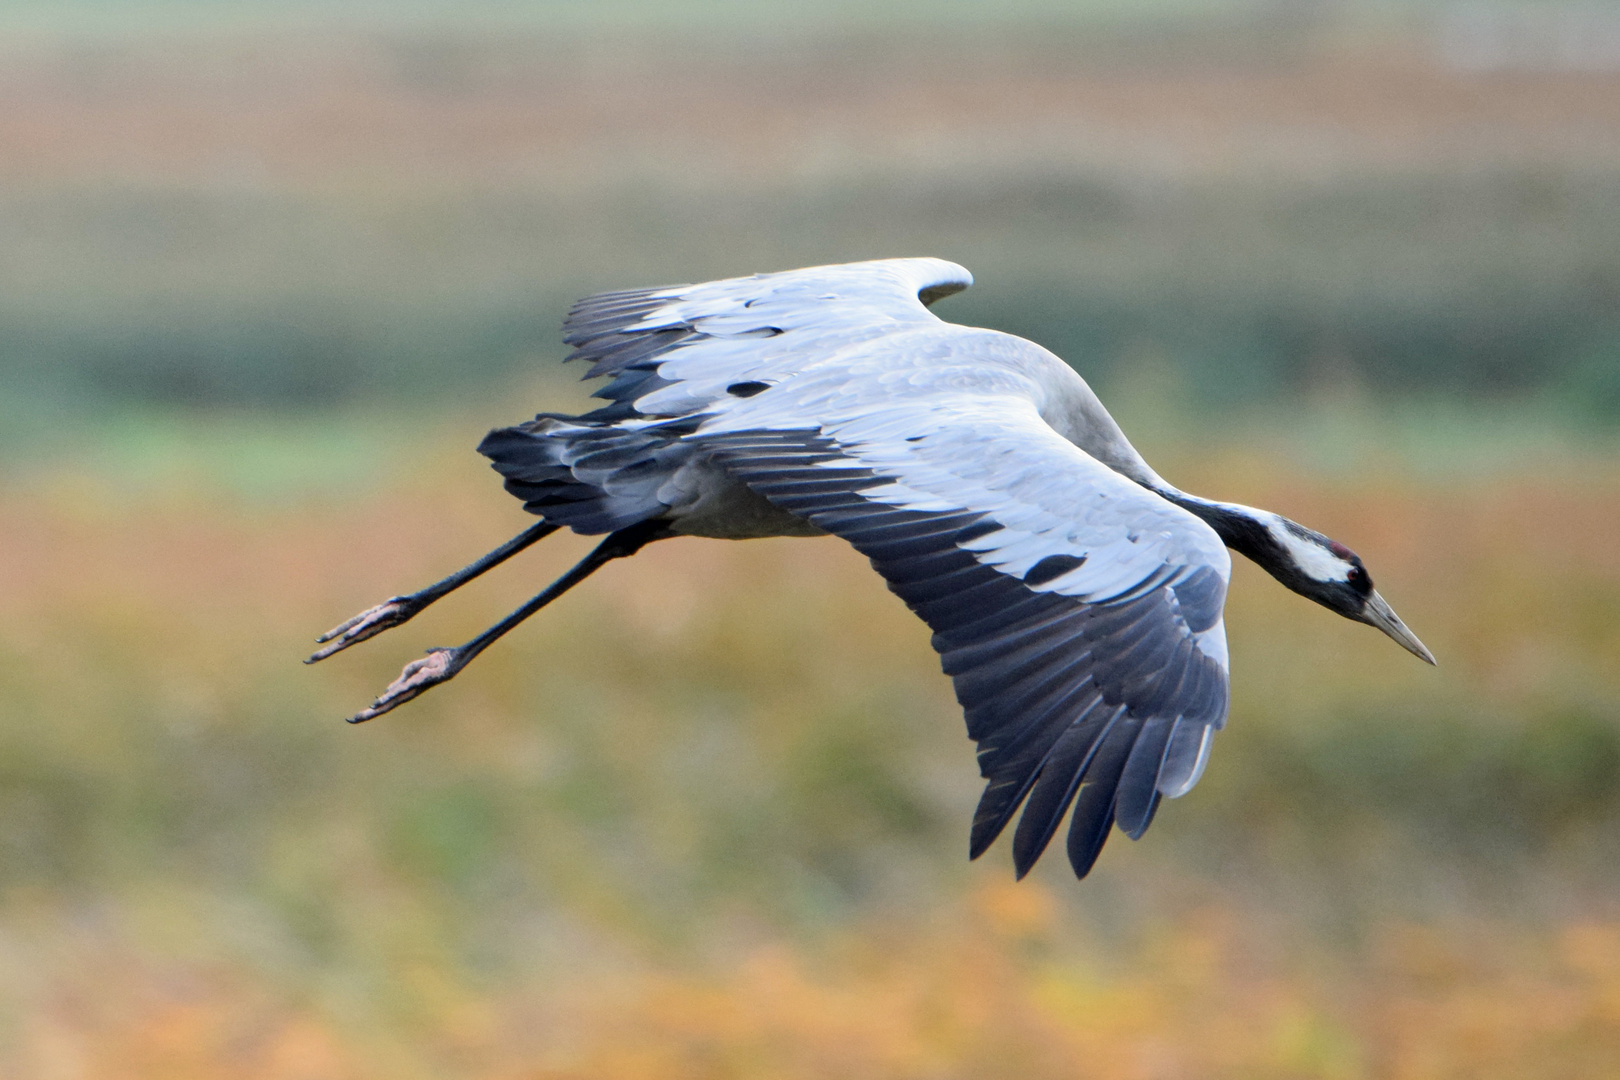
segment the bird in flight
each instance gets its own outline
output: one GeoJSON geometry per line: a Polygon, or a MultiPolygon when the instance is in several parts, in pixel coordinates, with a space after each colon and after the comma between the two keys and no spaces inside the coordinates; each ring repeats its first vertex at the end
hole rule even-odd
{"type": "Polygon", "coordinates": [[[1012,844],[1017,876],[1030,871],[1071,809],[1066,851],[1076,876],[1088,874],[1114,824],[1135,840],[1148,828],[1162,798],[1183,796],[1198,781],[1228,710],[1228,655],[1222,618],[1233,549],[1257,563],[1285,586],[1347,618],[1373,625],[1429,664],[1434,658],[1378,593],[1360,559],[1345,546],[1273,512],[1200,498],[1175,489],[1146,464],[1081,376],[1051,352],[1013,335],[941,322],[928,305],[972,284],[966,269],[941,259],[908,258],[816,267],[699,284],[608,292],[576,303],[564,323],[565,340],[605,383],[594,395],[607,403],[582,415],[547,414],[489,434],[478,448],[539,523],[453,575],[414,594],[393,597],[322,635],[313,663],[404,622],[443,596],[561,527],[606,538],[573,569],[490,629],[459,647],[431,649],[351,721],[371,720],[455,676],[487,646],[603,565],[667,537],[839,536],[851,543],[926,624],[962,707],[986,785],[973,819],[969,855],[977,859],[1023,806],[1012,844]]]}

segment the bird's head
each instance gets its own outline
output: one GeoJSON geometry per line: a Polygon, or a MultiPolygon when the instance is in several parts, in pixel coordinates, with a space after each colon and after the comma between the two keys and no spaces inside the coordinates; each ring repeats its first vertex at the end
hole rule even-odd
{"type": "Polygon", "coordinates": [[[1258,551],[1245,551],[1284,585],[1343,616],[1376,627],[1418,657],[1433,665],[1434,657],[1378,593],[1361,559],[1345,545],[1281,516],[1260,511],[1255,520],[1262,528],[1254,531],[1253,540],[1258,551]]]}

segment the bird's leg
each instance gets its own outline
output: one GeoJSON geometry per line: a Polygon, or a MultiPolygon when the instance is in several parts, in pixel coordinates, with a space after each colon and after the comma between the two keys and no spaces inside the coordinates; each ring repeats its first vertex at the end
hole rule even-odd
{"type": "Polygon", "coordinates": [[[407,664],[399,678],[392,682],[370,707],[349,718],[349,723],[360,723],[381,715],[455,676],[489,645],[610,561],[634,554],[649,542],[672,535],[661,521],[646,521],[612,533],[587,556],[544,590],[496,624],[460,647],[431,649],[425,657],[407,664]]]}
{"type": "Polygon", "coordinates": [[[409,595],[395,596],[357,615],[317,638],[317,643],[327,645],[307,658],[306,663],[314,663],[409,620],[432,603],[554,532],[559,526],[542,521],[472,563],[430,586],[409,595]]]}

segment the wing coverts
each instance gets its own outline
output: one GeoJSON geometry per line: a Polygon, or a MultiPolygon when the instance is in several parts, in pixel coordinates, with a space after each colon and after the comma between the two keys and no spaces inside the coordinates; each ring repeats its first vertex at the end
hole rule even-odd
{"type": "Polygon", "coordinates": [[[590,420],[613,421],[648,415],[677,416],[698,411],[736,385],[771,384],[807,361],[854,343],[876,339],[908,327],[939,323],[924,306],[970,286],[973,277],[961,266],[938,259],[915,258],[809,268],[698,284],[624,290],[594,295],[576,303],[564,321],[564,340],[574,350],[566,360],[589,362],[584,378],[609,377],[609,382],[593,394],[612,403],[585,416],[590,420]],[[678,371],[659,371],[663,365],[678,358],[678,371]]]}

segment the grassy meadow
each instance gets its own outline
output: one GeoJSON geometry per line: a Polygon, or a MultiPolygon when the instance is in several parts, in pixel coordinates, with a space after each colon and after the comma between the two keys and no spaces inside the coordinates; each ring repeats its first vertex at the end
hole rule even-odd
{"type": "Polygon", "coordinates": [[[1608,1075],[1620,1060],[1620,545],[1620,75],[1602,67],[1464,64],[1447,43],[1464,8],[1149,3],[847,6],[813,19],[785,6],[520,3],[327,13],[297,4],[10,2],[0,18],[0,1078],[257,1080],[692,1078],[1535,1080],[1608,1075]],[[556,326],[572,298],[599,289],[895,254],[935,254],[968,264],[980,281],[939,314],[1033,336],[1083,371],[1161,473],[1191,492],[1276,509],[1349,544],[1441,664],[1433,668],[1238,565],[1228,608],[1234,706],[1205,778],[1136,844],[1116,835],[1084,884],[1054,851],[1021,883],[1003,843],[969,864],[967,830],[979,787],[970,741],[922,626],[839,541],[669,541],[601,572],[425,698],[365,726],[342,724],[426,647],[465,641],[570,566],[590,541],[555,536],[401,628],[310,669],[314,635],[387,596],[437,579],[530,523],[472,449],[487,428],[586,401],[557,371],[556,326]]]}

